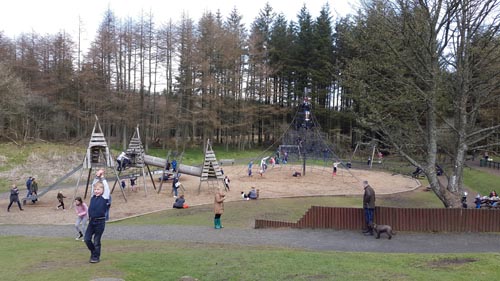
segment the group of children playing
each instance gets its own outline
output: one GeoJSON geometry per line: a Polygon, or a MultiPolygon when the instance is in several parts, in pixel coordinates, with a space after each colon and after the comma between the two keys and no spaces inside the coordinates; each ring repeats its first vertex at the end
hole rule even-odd
{"type": "MultiPolygon", "coordinates": [[[[97,263],[100,261],[101,249],[101,238],[105,227],[105,223],[109,218],[109,211],[111,204],[111,199],[109,186],[104,176],[104,170],[100,169],[97,173],[92,185],[90,203],[88,207],[81,197],[75,197],[74,205],[77,218],[74,226],[77,233],[76,240],[84,241],[91,254],[89,261],[91,263],[97,263]]],[[[10,203],[8,207],[8,212],[13,203],[17,202],[20,210],[23,211],[19,199],[19,191],[16,185],[12,185],[10,199],[10,203]]],[[[65,209],[64,198],[66,198],[60,190],[56,195],[59,204],[55,209],[65,209]]],[[[29,192],[33,190],[28,189],[29,192]]]]}
{"type": "MultiPolygon", "coordinates": [[[[75,240],[86,242],[85,243],[90,252],[89,263],[99,263],[101,254],[101,238],[105,227],[105,223],[109,218],[109,211],[111,204],[111,199],[109,186],[104,176],[104,170],[100,169],[96,174],[96,176],[92,184],[90,204],[88,205],[83,201],[81,197],[75,197],[73,204],[75,208],[76,218],[74,226],[77,234],[75,240]]],[[[11,190],[11,201],[8,207],[8,212],[13,203],[17,202],[20,210],[23,210],[18,197],[19,192],[18,187],[14,185],[11,190]]],[[[258,199],[259,195],[259,190],[254,187],[247,193],[241,192],[242,199],[247,200],[254,199],[258,199]]],[[[173,207],[179,209],[188,208],[184,194],[180,194],[175,200],[173,207]]],[[[56,196],[58,203],[56,210],[62,209],[65,210],[64,198],[68,198],[60,190],[56,196]]],[[[224,179],[224,186],[226,191],[230,191],[229,185],[230,181],[227,175],[224,179]]],[[[179,187],[174,182],[173,186],[179,187]]],[[[130,179],[134,181],[133,187],[135,184],[135,179],[130,179]]]]}
{"type": "Polygon", "coordinates": [[[492,190],[489,195],[490,196],[482,196],[478,193],[475,199],[476,208],[480,208],[484,207],[491,208],[495,208],[500,207],[499,202],[500,204],[500,198],[496,192],[495,190],[492,190]]]}

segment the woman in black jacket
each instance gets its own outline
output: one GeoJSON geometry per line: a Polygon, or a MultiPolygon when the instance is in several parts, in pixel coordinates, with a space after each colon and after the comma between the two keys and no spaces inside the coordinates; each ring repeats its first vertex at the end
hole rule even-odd
{"type": "Polygon", "coordinates": [[[8,206],[8,207],[7,211],[10,212],[10,208],[14,202],[17,202],[18,206],[21,211],[23,211],[23,209],[21,206],[19,199],[19,191],[16,185],[13,185],[10,192],[10,203],[8,206]]]}

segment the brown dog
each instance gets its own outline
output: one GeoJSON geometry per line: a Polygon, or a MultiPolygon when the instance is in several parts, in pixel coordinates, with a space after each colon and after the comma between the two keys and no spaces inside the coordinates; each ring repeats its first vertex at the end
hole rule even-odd
{"type": "Polygon", "coordinates": [[[391,239],[393,235],[395,235],[396,234],[392,231],[392,227],[388,225],[381,225],[373,224],[373,230],[376,234],[376,239],[379,239],[381,233],[385,233],[388,235],[388,239],[391,239]]]}

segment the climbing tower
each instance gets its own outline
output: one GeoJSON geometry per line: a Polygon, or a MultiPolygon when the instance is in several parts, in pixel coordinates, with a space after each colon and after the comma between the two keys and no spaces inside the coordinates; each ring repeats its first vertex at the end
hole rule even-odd
{"type": "MultiPolygon", "coordinates": [[[[95,116],[96,121],[95,121],[94,125],[87,150],[82,165],[82,171],[78,179],[77,184],[75,190],[75,197],[77,193],[79,185],[80,180],[84,169],[89,169],[84,197],[86,198],[88,191],[89,183],[91,178],[91,174],[93,169],[110,168],[114,171],[117,181],[120,181],[119,177],[114,168],[114,162],[105,138],[97,116],[95,116]]],[[[125,194],[122,189],[122,194],[126,202],[127,200],[125,194]]]]}
{"type": "Polygon", "coordinates": [[[207,140],[207,145],[206,145],[204,161],[203,165],[202,172],[200,179],[199,191],[200,191],[202,182],[207,182],[208,186],[215,187],[219,185],[219,181],[223,182],[223,175],[221,169],[211,145],[210,140],[207,140]]]}
{"type": "Polygon", "coordinates": [[[83,164],[83,168],[90,169],[94,168],[109,167],[114,167],[114,161],[112,161],[111,154],[108,146],[97,117],[95,122],[91,136],[87,150],[85,159],[83,164]]]}
{"type": "MultiPolygon", "coordinates": [[[[148,165],[144,161],[145,156],[145,152],[140,135],[139,129],[139,125],[137,125],[133,135],[130,140],[126,152],[125,150],[126,155],[130,162],[127,166],[127,168],[136,168],[141,170],[139,174],[129,174],[120,178],[132,178],[142,176],[144,185],[144,190],[147,196],[146,182],[146,178],[145,167],[149,168],[148,169],[149,175],[152,182],[154,188],[156,189],[156,187],[148,165]]],[[[116,180],[113,186],[113,190],[118,182],[116,180]]],[[[123,170],[120,170],[118,173],[119,176],[123,170]]]]}
{"type": "Polygon", "coordinates": [[[128,147],[126,151],[126,154],[130,156],[130,160],[132,165],[135,167],[145,167],[144,158],[145,151],[140,137],[139,130],[139,126],[137,125],[136,129],[129,143],[128,147]]]}

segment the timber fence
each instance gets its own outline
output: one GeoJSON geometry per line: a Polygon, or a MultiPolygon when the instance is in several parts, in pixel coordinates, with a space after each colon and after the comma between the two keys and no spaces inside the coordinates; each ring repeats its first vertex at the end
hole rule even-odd
{"type": "MultiPolygon", "coordinates": [[[[430,232],[500,232],[500,210],[496,209],[470,209],[420,208],[408,208],[376,207],[374,221],[378,224],[384,224],[391,225],[394,230],[399,231],[430,232]]],[[[263,220],[259,219],[255,220],[255,228],[278,228],[282,227],[295,228],[315,228],[345,230],[361,230],[364,226],[364,214],[363,209],[359,208],[328,207],[312,206],[299,221],[294,222],[263,220]]]]}
{"type": "Polygon", "coordinates": [[[500,162],[492,161],[487,161],[484,159],[480,159],[480,167],[486,167],[496,169],[500,169],[500,162]]]}

